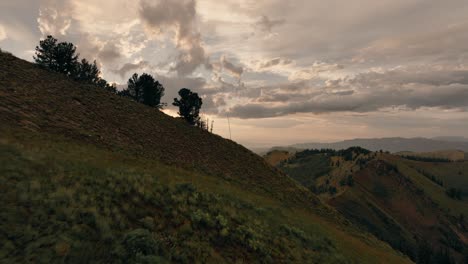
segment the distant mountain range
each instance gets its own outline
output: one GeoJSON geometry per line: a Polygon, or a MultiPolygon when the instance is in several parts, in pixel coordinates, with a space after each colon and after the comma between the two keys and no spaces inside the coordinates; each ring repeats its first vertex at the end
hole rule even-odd
{"type": "Polygon", "coordinates": [[[331,143],[306,143],[296,144],[284,147],[273,147],[273,149],[289,149],[287,150],[296,149],[300,150],[303,149],[322,149],[326,148],[338,150],[339,149],[345,149],[354,146],[358,146],[373,151],[383,150],[393,152],[409,151],[418,152],[427,152],[445,150],[460,150],[468,153],[468,139],[461,137],[440,137],[431,139],[427,138],[407,138],[395,137],[393,138],[383,138],[355,139],[347,140],[331,143]]]}
{"type": "Polygon", "coordinates": [[[443,141],[458,142],[468,142],[468,138],[456,136],[441,136],[439,137],[435,137],[431,139],[443,141]]]}

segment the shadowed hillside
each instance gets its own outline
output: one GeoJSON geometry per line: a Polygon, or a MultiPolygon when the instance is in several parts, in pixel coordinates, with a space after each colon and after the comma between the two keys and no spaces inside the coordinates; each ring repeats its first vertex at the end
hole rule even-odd
{"type": "Polygon", "coordinates": [[[445,161],[441,162],[416,161],[385,153],[371,152],[358,148],[351,148],[343,151],[323,150],[307,150],[296,154],[278,165],[279,168],[318,195],[325,201],[334,207],[355,224],[370,232],[420,263],[431,261],[435,263],[461,263],[468,252],[468,224],[465,217],[468,213],[468,204],[466,196],[466,186],[468,179],[465,174],[467,161],[452,162],[445,161]]]}
{"type": "Polygon", "coordinates": [[[235,262],[288,263],[375,263],[382,259],[392,263],[410,262],[384,243],[357,229],[335,211],[322,203],[315,195],[269,165],[261,158],[236,143],[191,126],[180,120],[168,116],[154,109],[110,93],[95,86],[78,84],[61,75],[49,72],[7,54],[0,53],[0,177],[0,199],[3,203],[0,218],[0,262],[37,263],[65,262],[70,263],[100,262],[105,263],[231,263],[235,262]]]}
{"type": "Polygon", "coordinates": [[[344,149],[355,146],[357,146],[368,149],[372,151],[377,151],[381,150],[393,152],[407,151],[420,152],[425,152],[438,151],[450,149],[468,151],[468,142],[464,141],[445,141],[436,139],[418,138],[378,138],[374,139],[356,139],[348,140],[332,143],[312,143],[296,144],[289,147],[300,149],[333,149],[337,150],[344,149]]]}

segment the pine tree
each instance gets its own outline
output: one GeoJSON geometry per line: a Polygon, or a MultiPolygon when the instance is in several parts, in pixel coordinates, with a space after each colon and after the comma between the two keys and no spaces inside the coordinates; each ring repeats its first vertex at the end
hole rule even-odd
{"type": "Polygon", "coordinates": [[[121,92],[120,94],[125,96],[127,94],[136,101],[147,105],[153,107],[161,108],[165,105],[160,102],[165,90],[161,83],[155,80],[151,75],[144,73],[140,76],[136,73],[128,80],[128,87],[127,92],[121,92]]]}
{"type": "Polygon", "coordinates": [[[48,69],[70,76],[74,74],[76,70],[78,63],[78,54],[76,54],[76,47],[71,43],[66,42],[62,42],[58,43],[57,39],[49,35],[46,39],[40,41],[39,46],[36,46],[36,52],[34,58],[35,62],[39,65],[48,69]]]}
{"type": "Polygon", "coordinates": [[[190,90],[186,88],[182,88],[178,93],[181,98],[180,99],[174,98],[173,105],[179,107],[179,111],[178,114],[185,119],[188,123],[192,125],[196,125],[200,121],[199,112],[202,105],[202,100],[197,93],[194,93],[190,90]]]}
{"type": "Polygon", "coordinates": [[[82,59],[80,63],[78,63],[76,71],[75,78],[76,80],[96,84],[101,80],[100,76],[100,71],[97,66],[96,61],[94,61],[91,65],[86,59],[82,59]]]}
{"type": "Polygon", "coordinates": [[[36,46],[35,50],[36,50],[34,58],[35,62],[42,67],[48,68],[49,69],[53,69],[56,62],[55,55],[55,51],[57,44],[57,39],[56,39],[49,35],[46,39],[40,41],[39,46],[36,46]]]}

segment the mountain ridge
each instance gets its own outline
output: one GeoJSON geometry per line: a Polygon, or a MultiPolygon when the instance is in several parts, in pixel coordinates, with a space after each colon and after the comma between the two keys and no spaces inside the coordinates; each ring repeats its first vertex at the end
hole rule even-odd
{"type": "Polygon", "coordinates": [[[451,161],[442,159],[411,159],[379,151],[373,152],[356,147],[343,150],[306,150],[293,153],[283,153],[279,150],[269,152],[264,158],[295,179],[343,214],[356,225],[360,226],[409,256],[418,263],[426,263],[422,255],[430,256],[437,263],[461,263],[468,252],[467,228],[468,224],[463,216],[468,214],[467,192],[468,180],[468,161],[464,160],[451,161]],[[425,252],[428,247],[430,252],[425,252]]]}
{"type": "Polygon", "coordinates": [[[288,148],[297,149],[333,149],[337,150],[344,149],[355,146],[363,147],[372,151],[377,151],[381,150],[395,152],[407,151],[420,152],[426,152],[446,150],[460,150],[468,153],[468,142],[448,141],[437,140],[428,138],[418,137],[414,138],[392,137],[387,138],[364,138],[352,139],[329,143],[300,143],[282,147],[283,146],[277,146],[270,149],[282,149],[287,150],[288,148]]]}

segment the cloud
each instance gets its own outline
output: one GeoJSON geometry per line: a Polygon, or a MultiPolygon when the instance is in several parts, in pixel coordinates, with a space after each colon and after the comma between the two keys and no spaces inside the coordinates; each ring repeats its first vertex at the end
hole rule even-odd
{"type": "MultiPolygon", "coordinates": [[[[80,56],[90,60],[98,59],[105,79],[124,83],[132,71],[140,72],[144,70],[164,81],[168,102],[177,95],[178,89],[185,87],[196,90],[205,99],[203,109],[214,114],[222,115],[227,111],[244,118],[288,116],[268,118],[273,124],[307,116],[311,126],[299,126],[304,132],[288,133],[289,138],[309,137],[317,119],[328,129],[315,131],[314,137],[340,130],[338,137],[367,134],[371,125],[375,134],[399,133],[401,127],[408,128],[407,123],[416,124],[410,133],[451,131],[466,132],[466,123],[458,125],[450,120],[455,113],[467,120],[466,94],[468,61],[468,26],[466,18],[468,6],[464,0],[442,1],[409,1],[405,0],[383,1],[363,0],[358,7],[351,1],[321,1],[299,0],[294,1],[210,0],[141,0],[137,1],[115,0],[21,0],[17,1],[0,1],[0,23],[7,35],[0,33],[2,48],[30,61],[37,41],[46,34],[53,34],[61,41],[68,41],[77,45],[80,56]],[[395,129],[386,124],[389,111],[395,111],[395,129]],[[343,117],[339,126],[333,127],[333,117],[343,117]],[[430,128],[440,120],[440,128],[430,128]],[[362,120],[351,115],[365,116],[362,120]],[[327,115],[315,115],[311,113],[327,113],[327,115]],[[366,118],[371,115],[376,122],[366,118]]],[[[273,132],[267,138],[257,123],[267,119],[257,120],[236,120],[250,141],[269,140],[276,133],[279,141],[286,133],[273,132]],[[253,125],[246,129],[240,124],[249,122],[253,125]]]]}
{"type": "Polygon", "coordinates": [[[293,61],[289,59],[275,58],[273,59],[264,61],[259,63],[258,66],[259,69],[263,69],[272,67],[280,65],[288,65],[292,63],[293,61]]]}
{"type": "Polygon", "coordinates": [[[7,36],[5,28],[1,25],[0,26],[0,41],[1,41],[7,38],[7,36]]]}
{"type": "Polygon", "coordinates": [[[165,95],[163,101],[167,102],[170,107],[172,107],[171,104],[174,98],[178,97],[178,91],[182,88],[188,88],[193,91],[197,92],[201,95],[205,95],[199,91],[202,91],[206,84],[207,83],[205,79],[200,77],[184,77],[174,76],[156,75],[155,77],[165,88],[165,95]]]}
{"type": "Polygon", "coordinates": [[[268,17],[269,16],[262,15],[260,19],[257,21],[255,25],[263,32],[268,33],[272,33],[272,29],[277,26],[283,25],[285,22],[285,20],[283,19],[273,20],[268,17]]]}
{"type": "Polygon", "coordinates": [[[378,61],[381,63],[389,61],[413,60],[418,59],[444,61],[448,60],[455,61],[459,58],[468,55],[468,46],[463,43],[468,43],[468,22],[450,25],[442,28],[436,28],[429,32],[416,32],[411,34],[407,34],[380,38],[371,42],[368,46],[364,47],[353,57],[353,61],[358,62],[374,62],[378,61]]]}
{"type": "Polygon", "coordinates": [[[150,1],[144,0],[140,2],[140,17],[145,23],[150,32],[158,36],[168,32],[174,34],[174,42],[179,51],[175,65],[170,69],[176,72],[180,76],[185,76],[194,72],[199,66],[204,65],[209,68],[209,62],[202,44],[201,36],[197,27],[196,22],[197,13],[196,12],[196,0],[186,0],[174,1],[168,0],[150,1]]]}
{"type": "Polygon", "coordinates": [[[221,65],[222,69],[226,70],[231,74],[239,79],[240,79],[243,72],[243,67],[241,66],[237,66],[235,65],[226,58],[226,56],[222,56],[220,60],[221,65]]]}
{"type": "Polygon", "coordinates": [[[320,73],[332,72],[335,71],[340,70],[344,68],[344,66],[339,64],[330,64],[322,62],[314,62],[311,66],[306,69],[300,70],[293,73],[287,78],[292,81],[297,80],[303,80],[312,79],[318,77],[320,73]]]}
{"type": "Polygon", "coordinates": [[[295,90],[288,89],[291,85],[287,84],[276,87],[260,87],[262,94],[256,98],[250,98],[247,103],[234,105],[229,111],[230,116],[242,118],[261,118],[281,116],[299,113],[361,112],[370,112],[377,111],[387,108],[403,107],[403,109],[437,108],[444,109],[459,109],[468,113],[468,70],[446,70],[434,69],[427,71],[421,71],[421,68],[399,68],[382,72],[372,72],[362,73],[352,78],[339,79],[322,86],[314,86],[307,82],[301,82],[300,87],[295,90]]]}
{"type": "Polygon", "coordinates": [[[125,63],[121,68],[114,70],[112,70],[112,72],[117,74],[124,78],[126,74],[132,71],[139,70],[137,69],[142,69],[149,66],[149,62],[147,61],[143,61],[143,60],[136,63],[125,63]]]}
{"type": "Polygon", "coordinates": [[[67,41],[72,43],[77,46],[77,51],[80,55],[80,58],[85,58],[91,61],[98,60],[99,67],[114,62],[122,57],[122,52],[119,46],[119,37],[114,34],[109,34],[109,32],[104,32],[98,35],[85,32],[84,28],[87,28],[90,22],[83,19],[86,14],[80,13],[82,7],[79,2],[72,0],[68,1],[52,0],[41,0],[41,4],[39,10],[39,15],[37,19],[37,25],[43,37],[47,35],[52,35],[60,41],[67,41]]]}
{"type": "Polygon", "coordinates": [[[106,62],[112,62],[122,57],[121,51],[120,50],[116,45],[115,41],[114,40],[110,40],[101,48],[98,54],[98,57],[101,61],[106,62]]]}
{"type": "Polygon", "coordinates": [[[39,29],[43,36],[49,35],[58,36],[62,36],[66,35],[72,24],[71,7],[68,2],[64,2],[55,0],[41,0],[41,6],[39,10],[39,15],[37,21],[39,29]]]}

